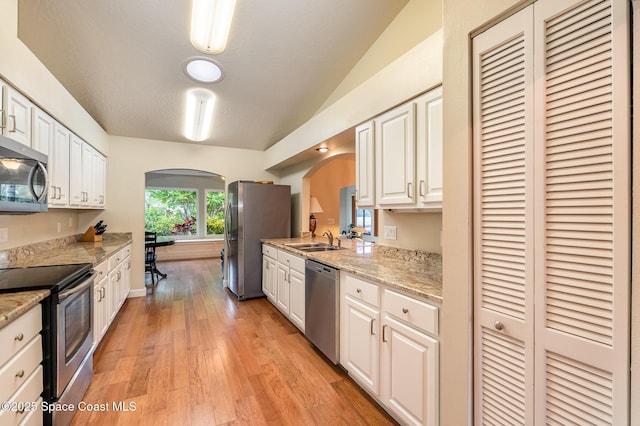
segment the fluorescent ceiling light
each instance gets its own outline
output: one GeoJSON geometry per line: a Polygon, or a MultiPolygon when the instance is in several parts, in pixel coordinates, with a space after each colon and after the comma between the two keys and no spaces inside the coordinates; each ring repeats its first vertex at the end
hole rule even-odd
{"type": "Polygon", "coordinates": [[[222,71],[219,65],[209,59],[201,58],[191,58],[185,63],[183,68],[187,76],[196,81],[202,83],[214,83],[220,81],[222,78],[222,71]]]}
{"type": "Polygon", "coordinates": [[[187,92],[185,122],[184,134],[187,139],[194,141],[202,141],[208,138],[211,129],[211,125],[215,100],[215,95],[210,91],[203,89],[192,89],[187,92]]]}
{"type": "Polygon", "coordinates": [[[235,6],[235,0],[192,0],[191,35],[191,42],[195,48],[204,53],[211,54],[218,54],[225,50],[235,6]]]}

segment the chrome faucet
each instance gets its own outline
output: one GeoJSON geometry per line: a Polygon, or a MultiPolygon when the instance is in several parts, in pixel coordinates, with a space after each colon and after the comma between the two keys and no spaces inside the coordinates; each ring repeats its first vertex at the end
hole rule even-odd
{"type": "Polygon", "coordinates": [[[333,241],[334,237],[331,231],[332,230],[327,230],[321,235],[323,236],[327,236],[328,240],[328,242],[329,246],[333,246],[333,241]]]}

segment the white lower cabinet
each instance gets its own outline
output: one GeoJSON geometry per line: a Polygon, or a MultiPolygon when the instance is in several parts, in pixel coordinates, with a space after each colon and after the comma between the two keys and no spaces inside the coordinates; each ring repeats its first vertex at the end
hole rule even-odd
{"type": "Polygon", "coordinates": [[[348,371],[349,375],[377,400],[395,417],[403,423],[413,425],[437,425],[439,421],[439,374],[438,307],[426,302],[400,293],[342,272],[341,277],[341,292],[340,363],[348,371]]]}
{"type": "Polygon", "coordinates": [[[131,245],[127,245],[126,247],[117,252],[100,264],[94,267],[96,274],[94,285],[94,346],[100,342],[126,299],[130,290],[130,271],[131,263],[130,259],[131,245]]]}
{"type": "Polygon", "coordinates": [[[269,301],[273,304],[295,325],[303,332],[305,328],[305,259],[267,245],[263,245],[263,271],[262,284],[263,290],[269,301]]]}
{"type": "Polygon", "coordinates": [[[263,244],[263,265],[262,286],[262,290],[272,304],[276,304],[277,262],[277,249],[263,244]]]}
{"type": "Polygon", "coordinates": [[[43,358],[42,347],[42,339],[39,333],[42,328],[42,316],[41,305],[38,304],[23,315],[0,329],[0,393],[0,402],[7,403],[10,409],[0,411],[0,425],[19,425],[32,424],[41,425],[43,418],[40,409],[41,400],[40,395],[43,390],[43,370],[41,363],[43,358]]]}

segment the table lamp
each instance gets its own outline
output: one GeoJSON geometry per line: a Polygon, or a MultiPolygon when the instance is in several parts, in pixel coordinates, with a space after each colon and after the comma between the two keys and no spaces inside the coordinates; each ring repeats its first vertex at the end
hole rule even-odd
{"type": "Polygon", "coordinates": [[[317,198],[312,196],[310,199],[310,208],[309,229],[311,233],[312,238],[315,238],[315,231],[317,226],[317,222],[316,218],[314,214],[324,212],[317,199],[317,198]]]}

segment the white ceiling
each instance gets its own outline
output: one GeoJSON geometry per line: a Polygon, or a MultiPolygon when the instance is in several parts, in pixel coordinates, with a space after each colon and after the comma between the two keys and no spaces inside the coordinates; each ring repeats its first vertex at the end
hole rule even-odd
{"type": "MultiPolygon", "coordinates": [[[[190,57],[205,56],[191,46],[189,39],[190,2],[182,0],[19,0],[19,37],[103,128],[112,135],[190,143],[182,134],[185,90],[197,85],[182,72],[183,63],[190,57]]],[[[222,66],[225,77],[221,82],[204,86],[215,92],[217,96],[212,135],[204,144],[262,150],[274,144],[311,118],[402,8],[408,0],[238,0],[227,51],[211,57],[222,66]]]]}

